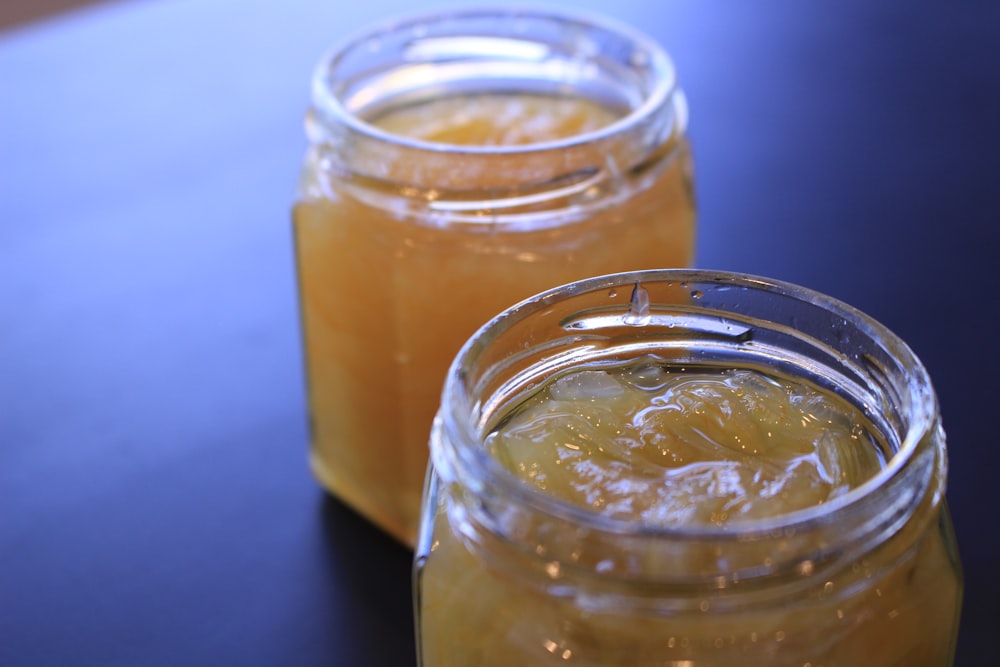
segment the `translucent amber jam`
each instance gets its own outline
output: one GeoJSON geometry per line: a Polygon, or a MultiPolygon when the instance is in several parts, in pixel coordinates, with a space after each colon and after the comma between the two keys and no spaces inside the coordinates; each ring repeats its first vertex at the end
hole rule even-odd
{"type": "Polygon", "coordinates": [[[811,290],[758,277],[710,271],[655,270],[594,277],[547,291],[509,308],[478,330],[461,349],[449,371],[431,438],[432,463],[414,564],[418,651],[422,667],[536,667],[563,665],[610,667],[949,667],[953,657],[962,589],[961,572],[944,495],[947,461],[937,402],[926,369],[898,337],[857,310],[811,290]]]}
{"type": "Polygon", "coordinates": [[[843,398],[804,382],[748,368],[674,366],[652,356],[623,366],[581,367],[549,380],[503,415],[481,444],[493,459],[531,490],[566,501],[584,512],[623,521],[620,535],[590,534],[589,521],[566,525],[530,508],[530,495],[513,494],[503,502],[477,509],[483,489],[466,498],[464,480],[430,488],[428,535],[416,569],[419,648],[422,667],[540,667],[550,665],[641,667],[947,667],[951,662],[960,591],[949,519],[938,498],[924,498],[908,526],[860,555],[840,539],[836,521],[815,532],[784,529],[735,545],[718,538],[698,539],[698,529],[732,529],[831,503],[868,482],[886,466],[892,448],[863,413],[843,398]],[[744,582],[737,574],[749,562],[777,573],[744,582]],[[835,554],[800,560],[784,575],[777,564],[794,554],[830,552],[835,554]],[[479,526],[479,521],[495,522],[502,538],[479,526]]]}
{"type": "Polygon", "coordinates": [[[391,133],[434,143],[470,146],[519,146],[557,140],[597,130],[610,124],[621,117],[622,113],[585,98],[522,94],[480,94],[444,97],[390,112],[372,119],[373,124],[391,133]]]}
{"type": "Polygon", "coordinates": [[[835,396],[805,384],[746,369],[727,370],[671,368],[651,357],[621,368],[578,370],[557,378],[506,417],[486,441],[491,454],[508,469],[542,491],[613,517],[641,520],[646,525],[724,524],[793,512],[830,501],[871,478],[882,466],[887,448],[863,414],[835,396]]]}
{"type": "Polygon", "coordinates": [[[614,163],[597,145],[582,144],[573,150],[591,156],[594,169],[565,173],[566,150],[556,149],[499,156],[496,167],[469,169],[456,145],[489,146],[532,145],[586,134],[621,119],[623,111],[580,97],[526,94],[485,94],[443,98],[395,109],[368,120],[396,136],[433,142],[433,152],[456,153],[443,169],[423,153],[402,159],[365,153],[374,173],[352,173],[348,155],[343,172],[326,168],[327,149],[313,146],[307,157],[302,197],[293,210],[306,350],[312,437],[311,461],[314,472],[329,489],[404,542],[413,543],[417,531],[420,497],[427,461],[427,439],[447,367],[465,339],[497,312],[538,291],[588,276],[626,270],[690,265],[694,247],[694,210],[687,143],[679,132],[636,165],[614,163]]]}
{"type": "Polygon", "coordinates": [[[714,599],[721,592],[708,590],[694,609],[660,613],[597,601],[586,590],[560,594],[558,579],[545,587],[525,584],[525,580],[470,549],[441,511],[433,523],[432,551],[419,577],[420,655],[421,667],[538,667],[564,664],[591,667],[661,667],[666,664],[717,667],[945,667],[951,664],[959,600],[958,585],[944,521],[935,524],[901,559],[888,561],[879,556],[859,561],[778,603],[725,608],[714,599]]]}

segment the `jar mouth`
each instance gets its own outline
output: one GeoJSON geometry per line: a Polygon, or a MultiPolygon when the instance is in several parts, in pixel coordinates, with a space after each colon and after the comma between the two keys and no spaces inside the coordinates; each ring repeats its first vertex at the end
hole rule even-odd
{"type": "MultiPolygon", "coordinates": [[[[930,469],[940,464],[925,446],[937,427],[937,401],[927,371],[907,345],[883,325],[857,309],[831,297],[797,285],[745,274],[703,270],[664,269],[604,275],[558,287],[528,298],[492,319],[466,342],[448,372],[442,399],[442,412],[459,466],[469,475],[486,478],[507,496],[548,516],[604,533],[712,542],[761,539],[806,532],[852,516],[853,522],[866,522],[874,503],[880,503],[875,522],[892,522],[892,517],[910,512],[930,483],[930,469]],[[783,312],[766,326],[793,342],[816,347],[828,363],[877,386],[880,396],[855,396],[869,416],[879,420],[892,449],[885,465],[866,481],[824,504],[757,519],[748,519],[729,524],[660,524],[638,519],[614,517],[536,490],[492,458],[482,444],[490,412],[500,411],[504,404],[470,398],[470,386],[497,384],[475,367],[488,345],[532,315],[564,316],[574,308],[554,309],[579,295],[606,293],[611,306],[560,320],[570,344],[602,337],[602,327],[629,328],[628,294],[636,286],[667,285],[689,302],[691,312],[706,312],[724,324],[703,326],[699,334],[716,340],[718,350],[755,345],[754,335],[747,333],[759,319],[757,297],[775,298],[808,307],[801,313],[783,312]],[[917,471],[924,489],[897,494],[900,479],[918,466],[917,459],[927,464],[917,471]]],[[[572,365],[581,360],[550,346],[539,356],[550,369],[561,363],[572,365]]],[[[654,302],[650,319],[642,319],[642,327],[657,326],[654,302]]],[[[756,353],[773,355],[765,342],[756,353]]],[[[804,362],[804,357],[793,355],[792,363],[804,362]]],[[[674,330],[676,320],[661,325],[674,330]]]]}
{"type": "Polygon", "coordinates": [[[358,32],[330,50],[316,68],[313,78],[314,111],[328,124],[341,126],[366,139],[425,152],[477,156],[522,156],[556,151],[607,141],[629,133],[658,116],[667,114],[666,133],[661,126],[657,131],[668,136],[681,134],[687,126],[687,102],[677,86],[675,69],[669,56],[656,41],[627,25],[589,12],[526,8],[484,7],[404,15],[358,32]],[[531,143],[487,145],[429,141],[386,131],[365,119],[387,101],[403,103],[445,93],[503,92],[509,90],[603,98],[624,112],[607,125],[562,138],[531,143]],[[378,55],[382,53],[404,64],[393,68],[378,55]]]}

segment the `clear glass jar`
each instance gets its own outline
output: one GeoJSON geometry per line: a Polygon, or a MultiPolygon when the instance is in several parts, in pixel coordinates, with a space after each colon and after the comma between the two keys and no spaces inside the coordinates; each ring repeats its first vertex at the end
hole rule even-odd
{"type": "Polygon", "coordinates": [[[946,454],[936,398],[925,369],[905,344],[880,324],[839,301],[799,287],[745,275],[678,270],[627,273],[588,279],[532,297],[493,319],[468,341],[449,370],[431,440],[432,452],[415,564],[415,605],[420,663],[424,667],[575,665],[683,666],[942,667],[952,663],[961,597],[961,572],[945,499],[946,454]],[[489,453],[487,435],[531,392],[568,369],[611,366],[652,354],[683,369],[755,369],[805,382],[846,402],[879,432],[886,460],[866,482],[828,502],[741,523],[676,525],[618,516],[554,496],[515,474],[489,453]]]}
{"type": "Polygon", "coordinates": [[[669,58],[659,46],[637,32],[604,19],[523,9],[472,9],[397,20],[353,38],[322,61],[313,80],[313,101],[306,123],[309,141],[294,219],[311,422],[311,467],[325,487],[405,543],[415,542],[428,439],[446,369],[464,340],[495,313],[538,291],[594,274],[691,264],[695,229],[690,156],[685,136],[686,107],[669,58]]]}

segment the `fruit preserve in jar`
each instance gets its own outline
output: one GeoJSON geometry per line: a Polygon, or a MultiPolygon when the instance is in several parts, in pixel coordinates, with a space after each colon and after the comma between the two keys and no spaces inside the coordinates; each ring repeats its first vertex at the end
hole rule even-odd
{"type": "Polygon", "coordinates": [[[416,536],[429,433],[446,370],[464,340],[495,313],[536,292],[592,275],[630,270],[688,266],[692,260],[695,226],[690,155],[685,133],[687,110],[669,58],[657,44],[633,30],[602,19],[529,10],[472,10],[399,20],[364,33],[333,52],[316,71],[307,128],[310,141],[293,216],[309,401],[312,470],[327,489],[402,541],[412,544],[416,536]]]}
{"type": "Polygon", "coordinates": [[[925,370],[905,344],[878,323],[840,302],[802,288],[758,278],[713,272],[663,270],[600,276],[548,291],[503,312],[468,340],[449,371],[431,439],[432,454],[414,573],[419,657],[423,667],[579,665],[737,667],[945,667],[952,662],[961,596],[961,571],[944,497],[946,456],[936,399],[925,370]]]}

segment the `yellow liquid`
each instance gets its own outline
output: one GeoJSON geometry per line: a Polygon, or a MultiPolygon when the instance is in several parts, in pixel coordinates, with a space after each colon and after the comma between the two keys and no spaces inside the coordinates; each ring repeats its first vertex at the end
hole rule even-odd
{"type": "MultiPolygon", "coordinates": [[[[589,276],[628,270],[689,266],[694,243],[694,204],[691,191],[689,153],[682,137],[668,156],[621,182],[629,194],[610,205],[588,201],[586,192],[572,205],[550,214],[529,203],[522,207],[539,216],[526,224],[512,224],[487,207],[476,213],[484,223],[457,222],[433,199],[439,191],[490,192],[495,173],[472,173],[460,167],[442,173],[437,188],[412,194],[403,186],[392,193],[390,205],[354,183],[323,176],[316,151],[307,156],[305,191],[310,193],[295,206],[294,214],[312,430],[311,463],[315,474],[328,489],[402,541],[414,544],[428,454],[427,441],[448,365],[465,340],[496,313],[539,291],[589,276]]],[[[497,145],[559,139],[615,121],[616,113],[586,100],[523,95],[485,95],[438,100],[372,120],[375,124],[398,135],[451,144],[497,145]]],[[[403,183],[423,174],[423,164],[396,160],[385,164],[385,179],[403,183]]],[[[504,177],[509,179],[519,165],[504,157],[504,177]]],[[[537,156],[526,170],[526,179],[540,167],[537,156]]],[[[544,159],[559,161],[562,154],[555,150],[544,159]]]]}
{"type": "MultiPolygon", "coordinates": [[[[520,578],[490,558],[474,553],[454,532],[443,504],[434,518],[430,552],[419,575],[418,613],[422,667],[583,665],[653,667],[684,664],[699,667],[947,667],[952,653],[960,591],[946,510],[933,506],[911,527],[865,557],[835,569],[776,604],[758,603],[755,608],[719,605],[720,589],[708,585],[698,610],[658,613],[546,592],[538,581],[561,582],[558,568],[520,578]],[[892,541],[914,539],[909,550],[892,541]]],[[[739,522],[779,515],[829,502],[866,481],[884,466],[884,445],[862,414],[838,398],[806,385],[749,371],[679,370],[645,362],[611,371],[587,369],[557,378],[507,415],[484,441],[489,453],[509,471],[538,490],[602,515],[640,520],[647,526],[738,526],[739,522]]],[[[572,564],[609,576],[622,576],[645,554],[632,552],[619,561],[598,547],[572,564]]],[[[700,560],[710,572],[727,562],[727,554],[701,545],[671,553],[684,571],[696,571],[700,560]]],[[[521,535],[534,529],[513,520],[510,530],[521,535]]],[[[781,554],[761,551],[760,564],[781,554]]]]}

